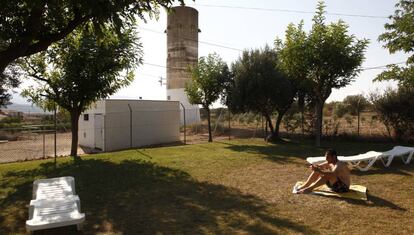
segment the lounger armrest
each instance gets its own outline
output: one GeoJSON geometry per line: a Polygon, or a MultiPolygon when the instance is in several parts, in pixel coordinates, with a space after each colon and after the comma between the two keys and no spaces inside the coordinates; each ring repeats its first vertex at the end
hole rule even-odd
{"type": "Polygon", "coordinates": [[[32,198],[33,199],[35,199],[37,196],[38,184],[33,183],[32,198]]]}
{"type": "Polygon", "coordinates": [[[29,220],[33,219],[34,209],[34,205],[30,204],[29,207],[29,220]]]}

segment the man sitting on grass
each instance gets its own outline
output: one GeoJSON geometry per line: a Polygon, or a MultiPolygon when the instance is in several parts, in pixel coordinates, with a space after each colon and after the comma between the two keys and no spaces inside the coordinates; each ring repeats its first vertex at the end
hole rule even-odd
{"type": "Polygon", "coordinates": [[[347,166],[345,162],[338,161],[336,150],[331,149],[325,152],[326,162],[318,165],[311,165],[312,173],[304,184],[297,189],[299,193],[310,193],[314,189],[324,184],[325,184],[335,192],[339,193],[348,192],[350,184],[350,171],[347,166]]]}

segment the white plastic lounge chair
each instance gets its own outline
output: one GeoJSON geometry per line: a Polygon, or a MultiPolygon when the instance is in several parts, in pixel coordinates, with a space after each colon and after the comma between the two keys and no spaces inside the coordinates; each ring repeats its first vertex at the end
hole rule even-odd
{"type": "MultiPolygon", "coordinates": [[[[338,160],[345,162],[346,162],[357,168],[361,171],[367,171],[377,160],[381,158],[382,152],[370,151],[369,152],[362,154],[351,156],[338,156],[338,160]],[[364,163],[365,162],[368,164],[362,168],[361,163],[364,163]]],[[[321,163],[325,161],[325,157],[308,157],[306,160],[311,164],[317,164],[321,163]]]]}
{"type": "MultiPolygon", "coordinates": [[[[399,146],[395,146],[394,148],[386,152],[382,152],[370,151],[366,153],[352,156],[338,156],[338,160],[349,163],[353,166],[357,168],[362,171],[367,171],[379,158],[385,167],[389,167],[392,161],[396,157],[401,157],[405,164],[409,164],[414,154],[414,147],[399,146]],[[364,167],[360,166],[364,161],[368,164],[364,167]],[[407,158],[403,157],[407,155],[407,158]]],[[[325,161],[325,157],[308,157],[306,160],[311,164],[317,164],[321,163],[325,161]]]]}
{"type": "Polygon", "coordinates": [[[395,146],[394,148],[388,151],[382,153],[381,160],[383,163],[385,167],[389,167],[391,165],[392,161],[395,157],[401,157],[403,161],[404,164],[409,164],[413,156],[414,152],[414,147],[399,146],[395,146]],[[407,158],[404,157],[406,156],[407,158]]]}
{"type": "Polygon", "coordinates": [[[30,233],[37,230],[49,229],[64,226],[77,225],[78,230],[82,229],[82,224],[85,219],[85,214],[80,212],[81,210],[79,197],[75,195],[71,195],[66,197],[57,199],[58,198],[50,199],[43,199],[31,200],[29,208],[29,220],[26,221],[26,230],[30,233]]]}
{"type": "Polygon", "coordinates": [[[76,194],[75,187],[75,182],[74,178],[70,176],[65,176],[67,177],[62,177],[46,179],[41,179],[34,181],[33,186],[33,199],[42,199],[61,198],[67,196],[76,194]]]}

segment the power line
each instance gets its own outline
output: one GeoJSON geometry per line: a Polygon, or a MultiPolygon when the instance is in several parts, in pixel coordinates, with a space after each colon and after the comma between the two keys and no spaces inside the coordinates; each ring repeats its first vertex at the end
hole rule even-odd
{"type": "MultiPolygon", "coordinates": [[[[404,61],[400,62],[398,62],[384,65],[371,67],[367,67],[360,69],[363,70],[367,70],[380,69],[384,69],[388,66],[393,65],[397,65],[407,63],[404,61]]],[[[174,67],[170,67],[162,65],[150,63],[143,63],[143,64],[156,67],[167,68],[178,69],[182,69],[184,68],[174,67]]]]}
{"type": "Polygon", "coordinates": [[[166,68],[174,69],[179,70],[187,70],[187,69],[180,67],[170,67],[163,65],[156,64],[150,63],[146,63],[144,62],[143,64],[155,67],[166,68]]]}
{"type": "MultiPolygon", "coordinates": [[[[387,67],[388,66],[393,65],[397,65],[407,63],[404,61],[400,62],[399,62],[383,65],[379,66],[367,67],[361,69],[362,71],[378,69],[386,69],[387,67]]],[[[180,69],[185,70],[185,69],[177,67],[170,67],[163,65],[151,63],[143,63],[143,64],[151,66],[165,68],[180,69]]],[[[142,75],[149,76],[159,78],[163,76],[149,75],[151,74],[137,73],[142,75]]]]}
{"type": "Polygon", "coordinates": [[[152,74],[142,73],[143,72],[139,72],[135,73],[135,74],[143,76],[151,77],[159,79],[161,76],[157,76],[152,74]]]}
{"type": "Polygon", "coordinates": [[[404,61],[401,62],[393,63],[385,65],[379,66],[370,67],[362,68],[363,71],[369,70],[380,69],[385,69],[388,67],[386,66],[395,65],[407,63],[404,61]]]}
{"type": "Polygon", "coordinates": [[[167,68],[167,66],[156,64],[148,63],[144,62],[143,64],[156,67],[167,68]]]}
{"type": "MultiPolygon", "coordinates": [[[[237,9],[246,10],[266,11],[279,12],[295,13],[304,14],[315,14],[315,12],[313,11],[308,11],[294,10],[286,9],[270,8],[250,7],[235,6],[223,5],[218,5],[198,4],[193,4],[196,6],[206,7],[221,8],[237,9]]],[[[352,17],[372,18],[383,19],[388,19],[388,17],[386,16],[370,15],[350,14],[331,12],[326,12],[327,15],[343,16],[352,17]]]]}
{"type": "MultiPolygon", "coordinates": [[[[223,45],[222,45],[215,43],[203,41],[197,40],[190,38],[175,36],[175,38],[188,40],[203,44],[204,44],[212,46],[219,47],[236,51],[243,52],[243,50],[236,48],[223,45]]],[[[140,27],[139,28],[145,31],[147,31],[159,34],[165,35],[165,33],[158,31],[146,28],[140,27]]]]}

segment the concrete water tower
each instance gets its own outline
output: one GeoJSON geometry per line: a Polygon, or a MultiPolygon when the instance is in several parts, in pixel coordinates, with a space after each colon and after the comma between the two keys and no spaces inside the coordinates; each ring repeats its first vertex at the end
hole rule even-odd
{"type": "MultiPolygon", "coordinates": [[[[188,101],[184,88],[187,81],[191,80],[191,74],[188,68],[197,64],[198,60],[198,33],[200,32],[198,26],[198,11],[193,8],[185,6],[177,6],[179,7],[174,7],[167,17],[167,27],[166,31],[167,35],[167,100],[180,101],[184,106],[186,110],[186,123],[188,124],[200,121],[200,115],[198,105],[191,105],[188,101]]],[[[183,115],[182,113],[181,121],[183,122],[183,115]]]]}

